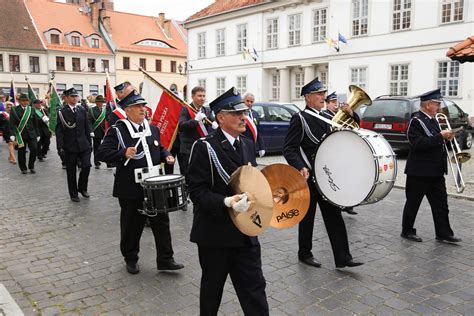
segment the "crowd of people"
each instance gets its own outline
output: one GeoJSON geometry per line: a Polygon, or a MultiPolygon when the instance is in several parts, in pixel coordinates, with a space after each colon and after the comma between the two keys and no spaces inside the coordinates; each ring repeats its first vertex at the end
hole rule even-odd
{"type": "MultiPolygon", "coordinates": [[[[137,170],[151,169],[164,163],[164,174],[174,173],[174,164],[179,164],[180,173],[185,177],[189,195],[193,205],[193,222],[189,240],[197,244],[199,261],[202,270],[200,294],[200,311],[202,315],[216,315],[219,309],[226,279],[230,276],[244,313],[248,315],[269,315],[269,310],[265,290],[266,284],[261,265],[261,251],[258,237],[245,236],[231,221],[228,209],[238,213],[247,211],[250,206],[248,193],[233,192],[229,184],[229,176],[242,165],[257,165],[256,158],[265,156],[265,145],[259,130],[259,114],[251,109],[256,97],[249,92],[243,96],[233,87],[206,105],[206,90],[202,87],[193,87],[191,94],[192,102],[181,110],[178,126],[178,135],[170,151],[161,145],[159,129],[147,121],[150,116],[146,101],[128,81],[114,87],[118,104],[107,104],[101,94],[95,97],[95,107],[78,104],[78,92],[73,88],[63,92],[63,105],[58,112],[55,132],[57,150],[65,167],[70,200],[80,202],[79,194],[89,199],[88,186],[92,152],[95,169],[100,167],[102,162],[115,169],[113,195],[118,198],[120,209],[120,249],[125,261],[126,270],[131,274],[139,273],[140,238],[148,219],[155,240],[157,270],[178,270],[185,267],[174,259],[168,212],[162,212],[152,218],[143,212],[144,191],[137,170]],[[81,167],[78,180],[76,167],[81,167]]],[[[307,182],[310,192],[310,206],[298,229],[298,258],[301,263],[315,267],[322,266],[312,252],[313,232],[316,209],[319,205],[332,249],[336,268],[356,267],[364,264],[353,259],[349,248],[348,235],[341,212],[358,213],[334,205],[319,195],[313,170],[315,154],[324,138],[331,130],[330,122],[338,108],[358,122],[358,115],[346,104],[337,104],[335,91],[326,97],[327,89],[316,77],[300,90],[307,107],[292,117],[284,146],[283,154],[289,165],[297,169],[307,182]]],[[[446,171],[446,153],[443,145],[445,140],[454,138],[452,131],[441,131],[432,119],[439,107],[441,95],[436,89],[421,96],[421,110],[412,118],[408,132],[411,149],[406,168],[407,178],[407,200],[403,213],[402,237],[411,241],[422,242],[413,226],[421,200],[426,195],[432,207],[437,240],[460,243],[450,227],[444,175],[446,171]]],[[[5,107],[0,109],[1,129],[9,150],[9,161],[15,165],[14,146],[18,148],[18,164],[22,174],[35,173],[35,159],[44,160],[48,153],[51,135],[48,129],[48,109],[42,100],[29,100],[28,95],[20,94],[18,107],[5,101],[5,107]],[[26,161],[27,148],[29,154],[28,165],[26,161]]]]}

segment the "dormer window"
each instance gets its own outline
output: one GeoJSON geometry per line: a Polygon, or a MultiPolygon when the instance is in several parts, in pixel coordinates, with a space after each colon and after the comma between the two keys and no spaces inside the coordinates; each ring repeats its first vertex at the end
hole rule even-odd
{"type": "Polygon", "coordinates": [[[74,46],[80,46],[80,37],[78,36],[71,36],[71,45],[74,46]]]}
{"type": "Polygon", "coordinates": [[[163,48],[172,48],[171,46],[164,42],[159,40],[150,39],[144,40],[143,40],[134,44],[144,46],[149,46],[163,48]]]}
{"type": "Polygon", "coordinates": [[[92,38],[91,41],[91,47],[94,48],[99,48],[99,39],[95,38],[92,38]]]}
{"type": "Polygon", "coordinates": [[[51,44],[60,44],[60,38],[59,34],[50,34],[50,40],[51,44]]]}
{"type": "Polygon", "coordinates": [[[71,31],[73,32],[66,33],[65,36],[69,44],[69,45],[78,47],[81,46],[81,39],[82,35],[80,32],[76,31],[71,31]]]}
{"type": "Polygon", "coordinates": [[[61,36],[62,32],[59,29],[53,28],[50,29],[44,32],[44,36],[45,36],[47,42],[50,44],[60,45],[61,43],[61,36]]]}
{"type": "Polygon", "coordinates": [[[85,39],[89,47],[98,49],[99,47],[100,49],[100,35],[97,34],[97,33],[93,33],[85,37],[85,39]]]}

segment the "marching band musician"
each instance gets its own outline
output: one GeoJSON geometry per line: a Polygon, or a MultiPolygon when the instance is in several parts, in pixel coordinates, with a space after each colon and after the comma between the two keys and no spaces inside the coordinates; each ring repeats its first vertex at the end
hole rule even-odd
{"type": "MultiPolygon", "coordinates": [[[[316,203],[320,206],[322,215],[331,244],[335,261],[336,268],[353,267],[364,264],[353,260],[349,248],[347,233],[340,209],[325,200],[318,194],[312,169],[314,164],[314,159],[320,143],[324,135],[330,132],[331,125],[318,118],[322,116],[328,119],[332,118],[328,115],[323,113],[325,94],[327,90],[317,77],[302,88],[301,95],[305,97],[306,107],[302,112],[294,114],[291,120],[288,133],[285,140],[283,152],[285,158],[289,164],[297,169],[307,180],[310,190],[311,197],[309,209],[306,215],[299,225],[298,241],[299,245],[298,256],[301,262],[311,266],[320,267],[321,265],[313,256],[311,251],[313,230],[316,207],[316,203]]],[[[345,110],[350,115],[354,113],[347,106],[345,110]]]]}
{"type": "MultiPolygon", "coordinates": [[[[332,119],[336,114],[339,106],[338,104],[336,91],[335,93],[335,91],[325,97],[327,98],[325,100],[326,104],[326,108],[322,110],[325,113],[332,119]]],[[[345,212],[352,215],[357,215],[358,213],[353,210],[353,207],[348,207],[346,208],[342,208],[341,211],[345,212]]],[[[360,123],[360,119],[357,113],[353,112],[353,117],[355,122],[358,124],[360,123]]],[[[348,105],[344,104],[342,108],[348,105]]]]}
{"type": "Polygon", "coordinates": [[[88,185],[88,179],[90,171],[90,159],[92,147],[90,133],[91,133],[86,111],[81,105],[77,105],[78,93],[73,87],[63,92],[65,102],[63,106],[58,112],[58,122],[56,126],[56,140],[58,153],[66,166],[68,189],[71,201],[76,202],[80,202],[78,195],[79,192],[85,198],[90,198],[87,191],[88,185]],[[76,168],[79,160],[81,167],[78,182],[76,175],[76,168]]]}
{"type": "Polygon", "coordinates": [[[189,170],[189,193],[194,205],[194,217],[190,240],[197,243],[200,264],[202,271],[200,291],[200,315],[217,315],[223,292],[224,284],[229,274],[245,315],[268,315],[269,311],[265,291],[266,283],[262,271],[260,246],[257,237],[250,237],[241,233],[233,223],[227,208],[231,208],[236,212],[246,212],[250,205],[245,194],[234,194],[228,184],[229,176],[239,167],[250,163],[256,167],[256,158],[254,142],[241,134],[246,129],[245,114],[248,109],[235,88],[232,88],[209,104],[216,115],[219,126],[215,132],[195,142],[191,151],[189,170]]]}
{"type": "Polygon", "coordinates": [[[246,121],[247,124],[245,133],[243,134],[254,141],[256,148],[256,152],[258,153],[259,157],[263,157],[265,154],[265,149],[263,139],[260,132],[260,118],[259,113],[252,109],[255,99],[253,94],[249,92],[246,92],[243,97],[244,103],[249,109],[248,115],[246,121]]]}
{"type": "Polygon", "coordinates": [[[175,262],[171,239],[168,213],[160,212],[154,217],[149,217],[142,213],[144,197],[142,185],[135,178],[135,169],[150,168],[147,163],[148,158],[156,167],[162,162],[173,164],[175,159],[160,143],[160,134],[157,127],[149,124],[145,119],[146,115],[146,102],[140,94],[131,93],[120,101],[128,118],[118,120],[114,126],[109,128],[103,141],[98,150],[98,158],[102,161],[116,164],[116,172],[113,191],[113,196],[118,197],[121,210],[120,223],[121,237],[120,248],[126,264],[127,271],[131,274],[139,273],[138,257],[140,240],[144,227],[146,219],[149,218],[152,231],[154,236],[157,254],[157,270],[174,270],[183,269],[183,265],[175,262]],[[135,148],[138,141],[142,136],[146,139],[135,148]],[[129,163],[125,165],[126,159],[130,159],[129,163]],[[147,157],[147,151],[151,157],[147,157]]]}
{"type": "Polygon", "coordinates": [[[34,108],[35,115],[37,115],[38,119],[38,127],[37,134],[40,138],[38,142],[37,157],[40,162],[44,160],[49,149],[50,143],[51,133],[48,125],[49,119],[48,114],[48,109],[43,106],[44,102],[38,99],[34,99],[32,103],[34,108]]]}
{"type": "Polygon", "coordinates": [[[445,140],[452,140],[455,136],[452,130],[441,130],[435,116],[439,109],[442,99],[440,88],[420,95],[420,111],[415,114],[410,122],[407,134],[410,146],[410,150],[406,164],[405,172],[407,176],[406,183],[406,201],[403,212],[402,229],[401,237],[416,242],[422,242],[422,238],[417,235],[414,224],[422,199],[426,195],[431,207],[434,221],[436,240],[451,242],[461,242],[460,238],[455,237],[449,221],[449,212],[446,189],[444,174],[447,174],[447,155],[444,144],[445,140]]]}

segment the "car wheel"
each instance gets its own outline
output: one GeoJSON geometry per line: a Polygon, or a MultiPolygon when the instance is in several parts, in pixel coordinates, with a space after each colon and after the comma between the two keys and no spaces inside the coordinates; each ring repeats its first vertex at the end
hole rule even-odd
{"type": "Polygon", "coordinates": [[[466,149],[470,149],[472,146],[473,137],[471,132],[466,132],[466,133],[463,139],[463,148],[466,149]]]}

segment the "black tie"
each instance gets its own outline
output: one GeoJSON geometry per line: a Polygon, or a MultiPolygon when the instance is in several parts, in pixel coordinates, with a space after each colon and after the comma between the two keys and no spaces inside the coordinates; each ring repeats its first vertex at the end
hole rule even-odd
{"type": "Polygon", "coordinates": [[[138,130],[139,132],[143,132],[143,127],[144,126],[140,125],[138,130]]]}
{"type": "Polygon", "coordinates": [[[236,151],[239,152],[240,148],[240,143],[239,139],[237,139],[235,140],[233,145],[236,151]]]}

